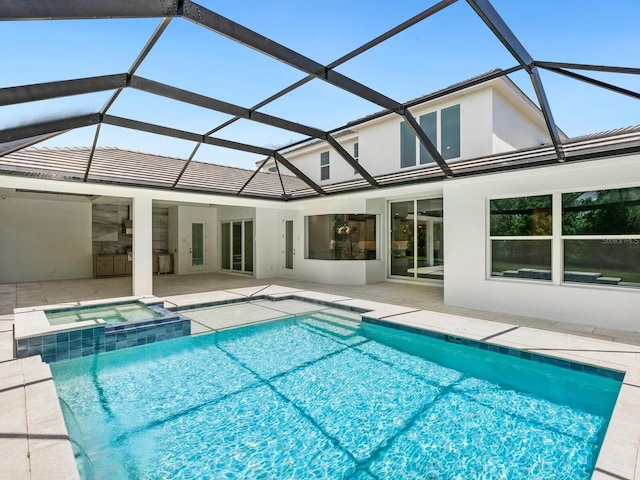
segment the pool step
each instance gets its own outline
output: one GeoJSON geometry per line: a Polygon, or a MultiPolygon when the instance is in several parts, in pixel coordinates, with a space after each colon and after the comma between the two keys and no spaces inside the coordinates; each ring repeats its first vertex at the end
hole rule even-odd
{"type": "Polygon", "coordinates": [[[308,319],[311,320],[308,324],[311,328],[328,333],[329,334],[347,338],[357,334],[359,329],[359,322],[337,317],[329,314],[318,312],[306,315],[308,319]],[[323,324],[329,324],[326,329],[323,324]],[[322,322],[319,324],[313,321],[322,322]]]}

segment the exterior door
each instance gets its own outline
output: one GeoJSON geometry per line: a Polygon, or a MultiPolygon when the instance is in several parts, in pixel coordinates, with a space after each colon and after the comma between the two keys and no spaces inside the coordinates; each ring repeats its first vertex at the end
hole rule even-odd
{"type": "Polygon", "coordinates": [[[254,267],[254,235],[253,220],[234,220],[221,223],[221,268],[225,270],[230,270],[241,273],[253,273],[254,267]]]}
{"type": "Polygon", "coordinates": [[[286,217],[283,221],[284,225],[284,231],[283,236],[284,248],[283,252],[284,256],[284,263],[283,265],[284,273],[290,275],[294,274],[295,245],[294,240],[294,220],[286,217]]]}
{"type": "Polygon", "coordinates": [[[391,226],[390,245],[390,261],[389,272],[390,276],[398,276],[418,279],[443,280],[444,274],[443,202],[441,198],[423,199],[395,202],[390,203],[390,222],[391,226]]]}
{"type": "Polygon", "coordinates": [[[205,262],[205,224],[202,222],[193,222],[191,226],[191,245],[189,250],[191,258],[191,270],[200,270],[204,268],[205,262]]]}

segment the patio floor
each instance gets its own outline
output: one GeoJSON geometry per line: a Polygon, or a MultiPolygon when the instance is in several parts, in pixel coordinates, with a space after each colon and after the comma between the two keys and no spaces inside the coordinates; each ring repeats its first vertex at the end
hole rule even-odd
{"type": "MultiPolygon", "coordinates": [[[[153,294],[161,297],[272,284],[361,299],[468,317],[579,335],[640,346],[640,333],[636,333],[578,324],[449,306],[444,304],[442,287],[411,283],[385,282],[366,285],[331,285],[301,281],[292,277],[281,277],[257,280],[251,277],[229,274],[214,273],[190,275],[160,275],[153,278],[153,294]]],[[[13,358],[12,341],[13,308],[45,305],[84,300],[131,296],[131,277],[111,277],[11,284],[0,284],[0,362],[13,358]]]]}

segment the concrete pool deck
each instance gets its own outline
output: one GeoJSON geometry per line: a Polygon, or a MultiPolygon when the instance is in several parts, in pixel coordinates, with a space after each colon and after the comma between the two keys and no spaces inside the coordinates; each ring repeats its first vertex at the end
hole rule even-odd
{"type": "MultiPolygon", "coordinates": [[[[625,332],[594,333],[593,327],[583,327],[590,336],[549,329],[553,322],[543,323],[548,329],[537,328],[535,319],[482,312],[472,316],[473,311],[454,313],[419,307],[414,303],[405,307],[401,293],[420,291],[404,284],[389,284],[392,291],[398,285],[398,295],[386,303],[390,295],[376,295],[377,286],[359,287],[361,297],[351,295],[353,287],[329,286],[321,291],[306,288],[302,281],[287,285],[254,282],[231,288],[207,291],[186,291],[178,295],[155,295],[163,298],[168,306],[188,307],[213,302],[244,301],[240,303],[228,303],[214,307],[215,312],[194,309],[183,312],[192,319],[192,334],[199,334],[309,311],[346,307],[368,311],[367,316],[390,322],[538,353],[626,372],[620,393],[594,473],[593,479],[640,479],[639,447],[640,443],[640,362],[640,348],[634,344],[622,342],[618,338],[628,336],[625,332]],[[295,295],[296,299],[273,302],[259,298],[265,295],[276,298],[295,295]],[[305,300],[324,302],[322,305],[301,303],[305,300]]],[[[4,456],[1,471],[13,479],[78,478],[75,463],[60,410],[50,406],[58,404],[49,367],[34,356],[26,359],[0,362],[0,450],[12,453],[4,456]]],[[[10,324],[13,320],[11,315],[2,315],[0,321],[0,353],[6,352],[6,333],[11,334],[10,324]]],[[[433,287],[421,287],[423,294],[433,287]]],[[[628,334],[632,343],[635,339],[635,334],[628,334]]],[[[348,315],[358,315],[341,310],[348,315]]]]}

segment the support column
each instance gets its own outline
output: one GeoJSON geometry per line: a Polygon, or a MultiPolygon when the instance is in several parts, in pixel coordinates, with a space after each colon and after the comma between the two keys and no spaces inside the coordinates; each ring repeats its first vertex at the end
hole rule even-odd
{"type": "Polygon", "coordinates": [[[150,295],[153,293],[152,244],[152,199],[147,197],[135,197],[132,199],[133,247],[133,257],[132,273],[133,275],[132,284],[133,295],[150,295]]]}

